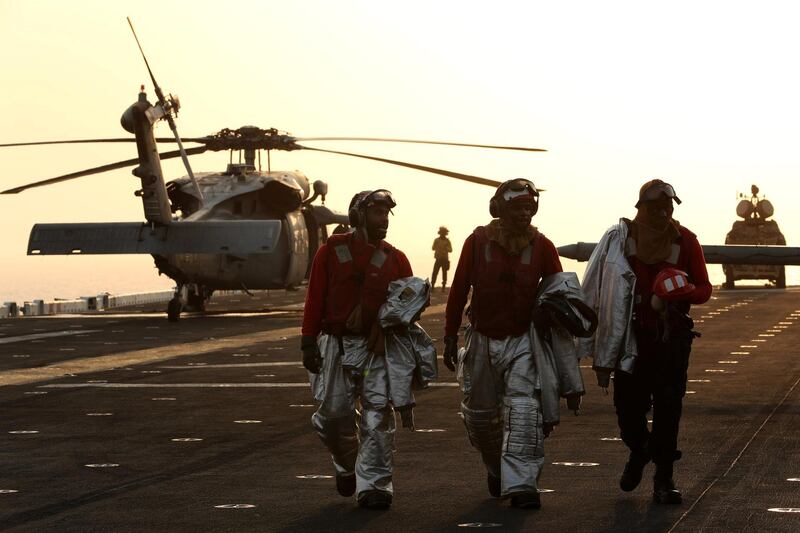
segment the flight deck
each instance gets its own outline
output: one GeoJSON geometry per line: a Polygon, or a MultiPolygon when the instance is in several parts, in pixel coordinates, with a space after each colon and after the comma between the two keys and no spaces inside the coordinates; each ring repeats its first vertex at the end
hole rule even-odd
{"type": "MultiPolygon", "coordinates": [[[[617,483],[628,454],[618,435],[611,395],[598,388],[588,360],[581,361],[587,391],[579,417],[562,407],[562,422],[545,442],[545,467],[540,480],[542,510],[517,510],[487,494],[484,470],[458,415],[460,393],[454,376],[440,361],[437,385],[417,393],[416,432],[397,427],[393,507],[385,512],[365,510],[335,492],[332,466],[309,421],[315,406],[298,350],[304,291],[230,295],[212,299],[205,314],[186,314],[176,323],[167,322],[161,305],[146,305],[89,314],[0,319],[0,531],[460,531],[477,527],[505,531],[799,531],[800,523],[800,288],[778,289],[752,287],[716,291],[709,303],[692,308],[697,330],[702,333],[693,348],[679,442],[684,458],[675,464],[675,480],[685,499],[681,506],[660,506],[652,503],[652,464],[638,489],[623,494],[617,483]]],[[[442,348],[445,294],[436,292],[420,323],[442,348]]]]}

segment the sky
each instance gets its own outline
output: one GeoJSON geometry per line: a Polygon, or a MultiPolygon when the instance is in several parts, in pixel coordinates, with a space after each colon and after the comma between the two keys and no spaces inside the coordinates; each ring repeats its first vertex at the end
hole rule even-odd
{"type": "MultiPolygon", "coordinates": [[[[544,147],[545,154],[377,143],[314,143],[317,147],[351,151],[438,167],[497,180],[526,176],[545,190],[534,224],[557,245],[596,240],[621,216],[632,217],[640,184],[656,176],[673,184],[682,201],[674,217],[697,234],[702,244],[722,244],[735,218],[736,195],[756,183],[775,206],[775,216],[790,245],[800,246],[800,212],[794,204],[799,196],[800,86],[798,12],[795,2],[588,2],[356,1],[98,1],[0,0],[0,40],[2,85],[0,143],[46,140],[126,136],[118,121],[144,83],[152,98],[152,85],[124,17],[131,16],[159,85],[182,100],[178,128],[183,136],[198,136],[247,125],[284,130],[298,136],[374,136],[544,147]]],[[[29,229],[37,222],[142,221],[142,203],[132,195],[139,182],[125,169],[1,197],[0,301],[76,297],[106,291],[118,293],[170,288],[172,281],[158,275],[149,256],[26,257],[29,229]]],[[[329,183],[327,206],[344,211],[352,194],[363,189],[390,188],[398,202],[387,239],[407,253],[417,274],[428,277],[433,260],[430,246],[439,225],[448,225],[456,253],[474,227],[487,223],[491,188],[382,164],[326,154],[273,153],[272,169],[298,170],[329,183]]],[[[136,156],[134,145],[82,145],[0,149],[0,185],[2,189],[136,156]]],[[[223,170],[228,158],[224,152],[192,157],[195,172],[223,170]]],[[[186,174],[178,159],[163,163],[168,180],[186,174]]],[[[712,281],[722,281],[720,266],[709,266],[712,281]]],[[[565,269],[582,271],[582,265],[564,260],[565,269]]],[[[800,282],[792,267],[788,282],[800,282]]],[[[163,123],[155,133],[169,135],[163,123]]]]}

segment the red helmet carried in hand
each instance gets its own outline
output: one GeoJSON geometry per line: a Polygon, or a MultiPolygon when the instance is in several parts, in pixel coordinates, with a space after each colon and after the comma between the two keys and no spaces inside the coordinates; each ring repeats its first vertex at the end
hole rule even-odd
{"type": "Polygon", "coordinates": [[[688,297],[695,289],[695,285],[689,282],[687,273],[674,268],[666,268],[659,272],[654,281],[653,288],[653,293],[663,300],[670,301],[682,300],[688,297]]]}

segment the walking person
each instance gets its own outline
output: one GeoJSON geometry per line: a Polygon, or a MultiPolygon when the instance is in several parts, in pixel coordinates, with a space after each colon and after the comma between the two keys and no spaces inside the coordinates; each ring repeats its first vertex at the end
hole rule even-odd
{"type": "Polygon", "coordinates": [[[495,497],[510,498],[512,507],[537,508],[541,506],[537,483],[544,461],[543,441],[547,430],[544,426],[529,330],[538,287],[542,277],[562,271],[556,248],[551,241],[530,224],[538,209],[539,194],[533,183],[524,179],[513,179],[500,184],[488,205],[493,220],[486,225],[477,227],[464,243],[448,298],[446,316],[444,364],[453,371],[457,366],[464,396],[461,409],[470,442],[479,452],[486,468],[489,493],[495,497]],[[470,289],[472,293],[463,359],[458,362],[458,333],[470,289]]]}
{"type": "Polygon", "coordinates": [[[695,333],[689,313],[691,304],[702,304],[709,300],[712,291],[701,246],[696,236],[672,217],[675,203],[681,203],[672,186],[657,178],[647,182],[641,187],[636,205],[637,213],[633,220],[623,219],[606,231],[589,260],[583,283],[586,301],[598,314],[599,322],[595,336],[581,343],[580,354],[594,358],[593,366],[600,386],[608,388],[612,371],[614,375],[614,400],[621,437],[629,450],[629,457],[619,481],[622,491],[633,491],[640,483],[645,467],[652,461],[656,466],[653,481],[653,501],[659,504],[679,504],[683,500],[673,480],[673,463],[682,457],[677,445],[683,398],[686,390],[688,361],[695,333]],[[647,414],[652,409],[652,429],[648,429],[647,414]]]}
{"type": "Polygon", "coordinates": [[[303,319],[301,347],[304,367],[311,373],[312,389],[320,405],[312,417],[312,425],[331,455],[336,473],[336,489],[343,496],[352,496],[355,492],[360,506],[373,509],[388,509],[392,502],[393,492],[392,478],[395,417],[390,399],[388,371],[385,359],[383,334],[377,319],[379,310],[386,301],[390,282],[413,275],[411,267],[404,253],[385,241],[391,209],[397,206],[389,190],[379,189],[356,194],[350,203],[348,217],[354,231],[331,236],[317,251],[310,275],[303,319]]]}

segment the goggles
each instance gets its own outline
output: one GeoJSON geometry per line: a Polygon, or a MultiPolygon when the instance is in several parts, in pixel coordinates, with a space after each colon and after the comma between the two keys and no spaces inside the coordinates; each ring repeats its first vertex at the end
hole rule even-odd
{"type": "Polygon", "coordinates": [[[539,193],[531,181],[520,179],[512,182],[506,186],[502,194],[503,200],[506,202],[511,202],[517,199],[521,199],[529,197],[535,201],[538,199],[539,193]]]}
{"type": "Polygon", "coordinates": [[[395,207],[396,203],[393,199],[392,194],[390,191],[383,189],[378,189],[366,195],[359,203],[359,209],[366,209],[376,204],[385,204],[391,209],[395,207]]]}
{"type": "Polygon", "coordinates": [[[642,191],[640,194],[639,200],[635,207],[639,207],[642,202],[658,200],[663,195],[670,199],[674,200],[677,204],[681,204],[681,200],[677,196],[673,187],[669,184],[659,180],[655,180],[655,182],[642,191]]]}

